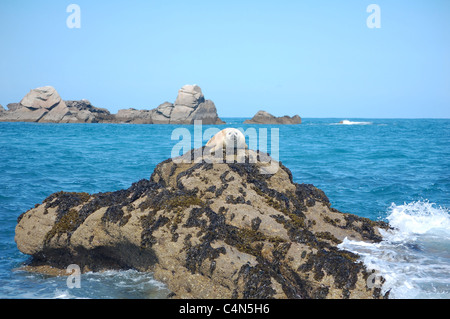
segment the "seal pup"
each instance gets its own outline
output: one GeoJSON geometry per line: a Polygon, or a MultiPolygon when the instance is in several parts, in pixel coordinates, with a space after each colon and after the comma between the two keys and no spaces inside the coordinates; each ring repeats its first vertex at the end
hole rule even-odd
{"type": "Polygon", "coordinates": [[[223,149],[227,151],[227,162],[229,162],[229,155],[230,155],[228,150],[233,151],[233,160],[234,158],[234,150],[237,150],[238,158],[238,162],[243,162],[245,155],[245,151],[248,147],[245,141],[245,137],[243,133],[239,130],[234,128],[227,128],[215,134],[207,143],[206,146],[207,153],[210,154],[215,153],[215,157],[222,157],[223,153],[223,149]]]}

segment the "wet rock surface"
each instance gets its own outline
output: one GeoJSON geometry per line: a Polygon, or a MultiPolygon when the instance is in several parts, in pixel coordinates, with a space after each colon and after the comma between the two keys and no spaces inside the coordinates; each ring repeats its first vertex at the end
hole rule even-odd
{"type": "Polygon", "coordinates": [[[18,249],[31,256],[29,267],[37,269],[53,267],[55,272],[73,264],[79,265],[83,271],[98,271],[108,269],[134,269],[153,272],[156,279],[165,283],[171,291],[171,298],[382,298],[379,288],[369,288],[366,283],[369,272],[353,253],[338,249],[337,245],[346,237],[371,242],[381,241],[378,228],[388,228],[387,224],[340,212],[333,208],[324,192],[312,185],[294,183],[290,170],[278,162],[267,163],[271,158],[266,154],[246,149],[246,163],[212,163],[208,158],[198,159],[193,155],[200,150],[192,150],[180,158],[167,160],[157,165],[151,177],[137,182],[127,189],[114,192],[93,194],[60,192],[54,194],[19,217],[15,237],[18,249]]]}

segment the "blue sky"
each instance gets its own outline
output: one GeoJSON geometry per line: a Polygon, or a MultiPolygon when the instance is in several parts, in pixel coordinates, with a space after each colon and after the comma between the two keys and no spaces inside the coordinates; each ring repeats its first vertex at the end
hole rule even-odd
{"type": "Polygon", "coordinates": [[[89,99],[95,106],[108,108],[113,113],[122,108],[152,109],[165,101],[174,102],[179,88],[185,84],[199,84],[206,98],[214,101],[221,117],[251,117],[261,108],[277,116],[298,114],[303,117],[376,118],[450,118],[450,1],[427,0],[383,1],[379,0],[237,1],[232,0],[222,1],[47,1],[1,0],[0,5],[0,105],[17,102],[31,89],[47,85],[53,85],[64,99],[89,99]],[[81,29],[68,29],[66,7],[73,2],[81,7],[81,29]],[[366,7],[372,3],[378,4],[381,9],[381,29],[368,29],[366,7]]]}

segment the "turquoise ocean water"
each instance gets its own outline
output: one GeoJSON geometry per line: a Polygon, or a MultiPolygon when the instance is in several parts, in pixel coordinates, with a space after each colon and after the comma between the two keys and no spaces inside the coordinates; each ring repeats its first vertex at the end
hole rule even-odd
{"type": "MultiPolygon", "coordinates": [[[[272,129],[279,130],[279,158],[292,172],[295,182],[313,184],[325,191],[333,206],[339,210],[374,219],[389,221],[397,230],[384,234],[384,240],[378,244],[368,244],[346,240],[340,247],[360,253],[363,262],[386,278],[385,289],[390,289],[392,298],[450,298],[450,120],[407,119],[352,119],[344,124],[338,124],[342,119],[305,119],[301,125],[242,125],[244,119],[224,118],[228,125],[216,127],[221,129],[225,127],[267,129],[270,140],[272,129]]],[[[29,273],[19,269],[29,258],[18,251],[14,241],[14,230],[18,216],[53,193],[61,190],[92,193],[112,191],[127,188],[134,182],[149,177],[157,164],[171,156],[172,147],[179,142],[170,138],[174,129],[182,127],[194,133],[193,126],[105,124],[62,124],[0,123],[0,298],[164,298],[168,292],[164,285],[155,281],[150,274],[144,274],[131,270],[83,274],[80,288],[68,289],[65,277],[52,277],[29,273]]],[[[267,151],[273,154],[270,143],[267,151]]],[[[202,126],[204,130],[212,126],[202,126]]]]}

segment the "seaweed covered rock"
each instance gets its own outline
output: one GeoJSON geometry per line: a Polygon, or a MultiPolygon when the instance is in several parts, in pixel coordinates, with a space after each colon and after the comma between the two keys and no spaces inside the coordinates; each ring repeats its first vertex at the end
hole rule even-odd
{"type": "Polygon", "coordinates": [[[31,256],[30,267],[52,266],[56,269],[64,269],[71,264],[78,264],[83,271],[98,271],[108,269],[134,269],[153,272],[156,279],[166,284],[175,298],[383,298],[380,288],[369,288],[366,283],[370,274],[355,254],[336,248],[345,237],[372,242],[381,240],[378,228],[387,228],[387,224],[340,212],[332,208],[325,193],[312,185],[294,183],[289,169],[259,151],[246,150],[244,164],[227,158],[227,163],[214,163],[206,157],[200,158],[194,156],[203,149],[192,150],[181,157],[167,160],[157,165],[149,180],[144,179],[132,185],[129,189],[106,193],[93,194],[60,192],[54,194],[19,217],[15,240],[20,251],[31,256]]]}

